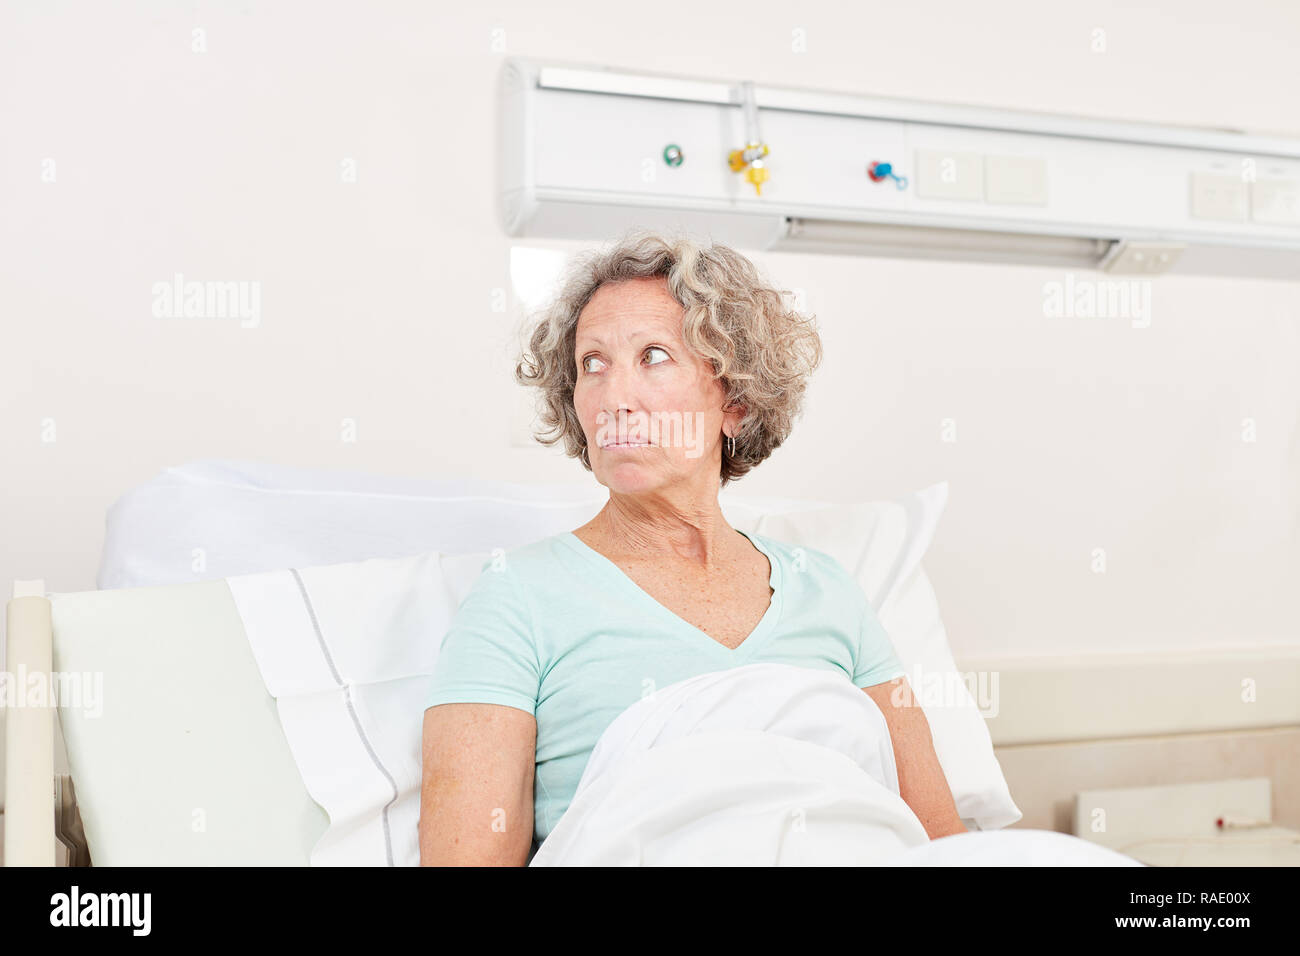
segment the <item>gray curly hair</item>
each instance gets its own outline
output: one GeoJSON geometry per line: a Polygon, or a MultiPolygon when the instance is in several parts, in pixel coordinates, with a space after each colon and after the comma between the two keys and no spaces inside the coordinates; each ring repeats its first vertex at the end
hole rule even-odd
{"type": "Polygon", "coordinates": [[[541,389],[539,416],[544,431],[533,436],[547,446],[563,440],[566,452],[591,470],[588,443],[573,402],[577,371],[575,344],[580,313],[602,285],[631,279],[665,277],[670,294],[684,308],[682,339],[694,351],[712,362],[715,378],[722,378],[726,400],[724,406],[743,405],[747,411],[735,434],[734,457],[724,442],[720,478],[722,485],[739,478],[770,456],[790,434],[795,418],[801,413],[807,378],[822,361],[822,344],[813,319],[786,306],[782,291],[767,284],[749,260],[724,244],[702,244],[686,235],[666,236],[643,230],[631,230],[608,247],[578,257],[570,263],[555,299],[543,310],[530,333],[514,372],[517,383],[541,389]]]}

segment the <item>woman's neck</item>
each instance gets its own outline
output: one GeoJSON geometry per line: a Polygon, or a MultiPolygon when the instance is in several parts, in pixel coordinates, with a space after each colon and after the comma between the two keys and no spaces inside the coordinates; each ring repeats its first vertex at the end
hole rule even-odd
{"type": "Polygon", "coordinates": [[[617,557],[630,562],[676,560],[711,568],[731,560],[737,552],[739,534],[727,522],[715,498],[708,504],[677,506],[664,502],[633,499],[611,493],[610,499],[598,515],[581,528],[587,535],[578,534],[585,542],[589,536],[601,545],[598,550],[612,558],[617,557]]]}

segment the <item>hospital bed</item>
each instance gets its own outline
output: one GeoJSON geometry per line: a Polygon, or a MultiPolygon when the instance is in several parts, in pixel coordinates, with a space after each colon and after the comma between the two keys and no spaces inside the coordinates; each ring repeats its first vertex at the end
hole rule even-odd
{"type": "MultiPolygon", "coordinates": [[[[201,462],[169,470],[122,498],[111,513],[98,591],[47,593],[39,581],[18,581],[7,607],[9,674],[55,672],[63,683],[57,707],[8,707],[3,812],[5,865],[399,865],[412,862],[419,787],[418,729],[409,726],[433,660],[424,627],[451,614],[489,555],[580,524],[601,507],[604,491],[595,485],[541,486],[455,481],[427,482],[298,470],[241,462],[201,462]],[[325,665],[307,665],[313,633],[353,631],[358,649],[387,641],[384,661],[337,645],[325,665]]],[[[934,486],[898,501],[851,504],[722,496],[732,525],[825,550],[840,559],[867,591],[910,674],[920,667],[996,675],[996,712],[985,704],[976,725],[926,710],[967,828],[1066,832],[1121,853],[1158,834],[1136,833],[1117,819],[1096,829],[1099,791],[1244,777],[1282,782],[1264,806],[1282,844],[1300,823],[1293,756],[1300,748],[1300,655],[1282,650],[1112,657],[953,661],[921,561],[942,509],[947,486],[934,486]],[[1253,680],[1253,704],[1225,691],[1225,677],[1253,680]],[[982,764],[961,765],[956,751],[983,754],[982,764]]],[[[1205,841],[1191,830],[1165,837],[1205,841]]]]}

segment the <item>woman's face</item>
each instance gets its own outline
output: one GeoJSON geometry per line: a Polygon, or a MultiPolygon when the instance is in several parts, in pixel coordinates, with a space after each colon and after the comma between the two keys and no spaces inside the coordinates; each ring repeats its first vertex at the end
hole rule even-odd
{"type": "Polygon", "coordinates": [[[577,373],[573,400],[587,439],[592,470],[599,481],[615,492],[633,494],[654,491],[673,484],[698,484],[715,491],[719,475],[723,425],[732,431],[742,413],[722,411],[725,394],[720,380],[713,379],[711,363],[688,350],[681,337],[683,309],[669,293],[665,278],[626,280],[601,286],[579,316],[575,346],[577,373]]]}

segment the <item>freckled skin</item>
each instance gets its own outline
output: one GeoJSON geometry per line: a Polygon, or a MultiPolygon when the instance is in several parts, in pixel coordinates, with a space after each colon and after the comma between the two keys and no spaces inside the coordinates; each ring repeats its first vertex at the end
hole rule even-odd
{"type": "Polygon", "coordinates": [[[744,409],[724,409],[725,392],[709,361],[689,351],[682,338],[683,311],[661,278],[608,284],[597,291],[580,315],[575,342],[576,381],[573,401],[587,439],[593,474],[610,489],[610,500],[600,514],[574,532],[582,541],[617,564],[639,587],[678,616],[729,648],[738,647],[754,629],[771,603],[770,566],[766,557],[726,523],[717,501],[724,433],[737,430],[744,409]],[[659,445],[631,453],[601,448],[601,437],[617,432],[620,411],[632,437],[649,438],[648,415],[678,412],[697,423],[707,451],[697,456],[661,428],[659,445]]]}

